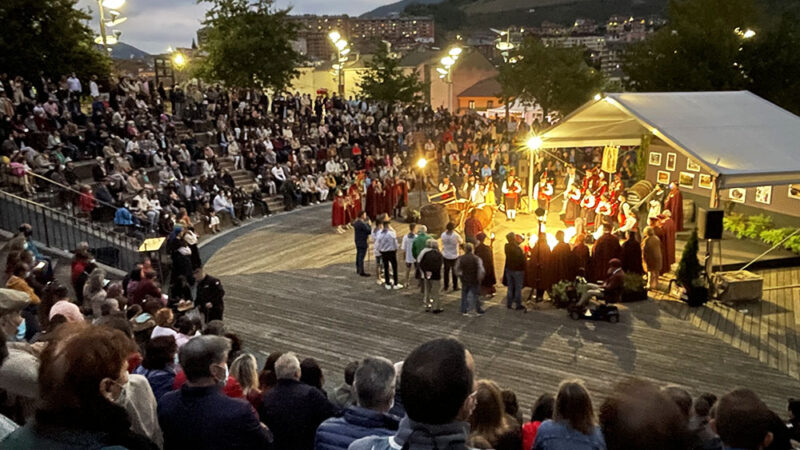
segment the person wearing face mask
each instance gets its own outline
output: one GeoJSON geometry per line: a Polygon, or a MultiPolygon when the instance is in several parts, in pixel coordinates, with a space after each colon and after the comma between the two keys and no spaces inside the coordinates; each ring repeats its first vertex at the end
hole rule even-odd
{"type": "Polygon", "coordinates": [[[64,324],[59,327],[56,338],[42,351],[38,384],[40,401],[34,419],[8,436],[0,444],[4,448],[82,448],[121,447],[131,449],[158,449],[151,440],[130,430],[131,424],[126,410],[117,403],[128,380],[127,358],[135,345],[120,331],[104,327],[81,324],[64,324]]]}
{"type": "Polygon", "coordinates": [[[165,394],[158,404],[158,419],[164,434],[164,450],[190,448],[195,450],[229,448],[271,448],[272,436],[268,429],[260,422],[251,405],[244,399],[226,397],[222,390],[229,376],[227,361],[231,345],[227,338],[213,335],[203,335],[191,339],[181,347],[179,354],[180,363],[188,381],[178,390],[165,394]]]}

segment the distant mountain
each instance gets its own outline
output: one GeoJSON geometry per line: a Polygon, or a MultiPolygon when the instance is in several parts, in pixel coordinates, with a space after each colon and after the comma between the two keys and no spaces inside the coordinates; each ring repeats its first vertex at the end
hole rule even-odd
{"type": "Polygon", "coordinates": [[[359,17],[364,18],[369,18],[384,17],[394,13],[402,13],[407,6],[414,4],[431,5],[440,3],[445,0],[402,0],[382,6],[381,6],[363,14],[359,17]]]}
{"type": "Polygon", "coordinates": [[[122,59],[126,60],[135,59],[147,59],[153,56],[131,45],[127,44],[123,42],[119,42],[112,46],[111,57],[114,59],[122,59]]]}

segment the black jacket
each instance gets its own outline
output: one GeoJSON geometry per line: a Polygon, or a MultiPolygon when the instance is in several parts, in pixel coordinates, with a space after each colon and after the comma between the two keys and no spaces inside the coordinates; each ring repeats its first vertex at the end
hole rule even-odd
{"type": "Polygon", "coordinates": [[[223,300],[225,292],[219,280],[207,274],[203,279],[199,281],[197,286],[195,303],[201,312],[206,315],[206,321],[217,320],[222,320],[224,309],[224,304],[223,300]],[[211,303],[212,307],[209,309],[206,308],[206,303],[211,303]]]}
{"type": "Polygon", "coordinates": [[[353,225],[354,227],[354,234],[355,246],[358,248],[368,248],[368,239],[371,234],[371,229],[369,225],[365,222],[361,220],[356,220],[353,225]]]}
{"type": "Polygon", "coordinates": [[[273,432],[275,447],[284,450],[313,450],[317,427],[325,420],[338,412],[336,407],[330,403],[321,391],[311,386],[292,379],[281,379],[274,388],[265,394],[262,405],[259,412],[261,420],[273,432]]]}
{"type": "Polygon", "coordinates": [[[424,254],[419,265],[422,272],[431,272],[430,280],[441,280],[441,271],[443,263],[443,257],[439,251],[431,249],[424,254]]]}
{"type": "Polygon", "coordinates": [[[508,243],[505,245],[506,265],[506,269],[510,271],[524,271],[526,263],[525,256],[522,250],[518,245],[508,243]]]}

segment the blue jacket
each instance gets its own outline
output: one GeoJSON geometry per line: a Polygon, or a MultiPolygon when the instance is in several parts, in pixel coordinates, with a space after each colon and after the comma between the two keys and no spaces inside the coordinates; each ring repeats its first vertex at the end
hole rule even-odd
{"type": "Polygon", "coordinates": [[[284,450],[308,450],[313,449],[316,430],[323,421],[335,415],[338,410],[325,396],[321,391],[316,388],[293,379],[279,379],[277,385],[264,395],[263,403],[259,413],[262,421],[274,433],[275,447],[284,450]]]}
{"type": "Polygon", "coordinates": [[[466,444],[469,433],[469,424],[462,422],[453,422],[442,425],[427,425],[414,422],[406,416],[401,420],[397,432],[392,436],[374,436],[358,439],[351,444],[348,450],[400,450],[408,443],[408,448],[416,450],[428,450],[471,449],[466,444]]]}
{"type": "Polygon", "coordinates": [[[173,367],[172,370],[153,370],[147,369],[140,365],[134,371],[135,374],[143,375],[147,380],[152,390],[156,400],[160,401],[161,397],[167,393],[173,390],[173,385],[176,375],[173,367]]]}
{"type": "Polygon", "coordinates": [[[272,439],[269,431],[261,425],[253,408],[246,400],[226,397],[219,386],[194,387],[184,384],[180,390],[166,393],[158,403],[158,417],[164,438],[164,450],[177,449],[208,450],[242,448],[247,449],[270,448],[272,439]]]}
{"type": "Polygon", "coordinates": [[[135,224],[133,217],[131,213],[126,207],[121,207],[116,210],[114,220],[114,224],[122,226],[129,226],[135,224]]]}
{"type": "Polygon", "coordinates": [[[346,450],[353,441],[368,436],[392,436],[398,428],[399,419],[386,414],[353,405],[346,409],[341,417],[330,418],[323,422],[316,431],[315,450],[346,450]]]}
{"type": "Polygon", "coordinates": [[[361,220],[356,220],[353,225],[354,227],[354,234],[355,246],[358,248],[368,248],[368,239],[371,234],[371,228],[368,224],[361,220]]]}
{"type": "Polygon", "coordinates": [[[549,420],[542,423],[538,429],[534,443],[533,450],[605,450],[606,446],[604,438],[598,426],[593,429],[591,434],[587,435],[573,429],[566,424],[549,420]]]}

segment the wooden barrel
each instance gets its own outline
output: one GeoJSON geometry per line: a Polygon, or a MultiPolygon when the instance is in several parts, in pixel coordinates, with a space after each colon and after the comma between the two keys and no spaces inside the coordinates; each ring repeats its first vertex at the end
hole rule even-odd
{"type": "Polygon", "coordinates": [[[447,209],[446,209],[445,205],[437,204],[427,204],[420,209],[420,224],[425,225],[427,228],[429,234],[441,234],[445,229],[446,225],[450,220],[447,209]]]}
{"type": "Polygon", "coordinates": [[[637,203],[646,197],[654,188],[654,184],[647,180],[641,180],[633,185],[628,191],[628,201],[632,203],[637,203]]]}
{"type": "Polygon", "coordinates": [[[495,215],[495,208],[490,205],[486,204],[482,204],[474,208],[475,216],[478,220],[484,230],[489,230],[492,228],[494,213],[495,215]]]}

